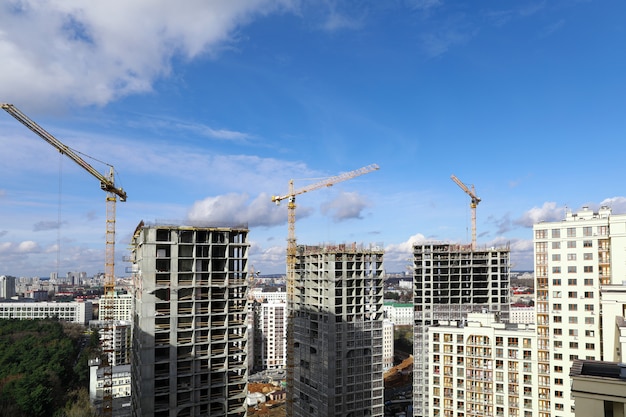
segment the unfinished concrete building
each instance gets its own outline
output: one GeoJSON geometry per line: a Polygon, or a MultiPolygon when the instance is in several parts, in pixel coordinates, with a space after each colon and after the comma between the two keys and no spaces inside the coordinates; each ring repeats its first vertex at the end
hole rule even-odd
{"type": "Polygon", "coordinates": [[[141,223],[135,232],[132,243],[134,288],[135,286],[132,375],[132,416],[179,417],[203,416],[242,417],[246,415],[247,368],[246,281],[248,245],[247,241],[248,229],[244,227],[233,228],[191,227],[160,225],[147,226],[141,223]]]}
{"type": "Polygon", "coordinates": [[[293,318],[294,338],[293,355],[294,373],[293,394],[293,416],[326,416],[331,417],[384,416],[383,359],[383,249],[376,247],[365,248],[356,244],[331,246],[298,246],[297,255],[293,318]]]}
{"type": "Polygon", "coordinates": [[[477,249],[472,249],[472,245],[465,245],[441,243],[413,245],[414,263],[414,357],[413,410],[414,416],[429,416],[428,367],[429,363],[428,338],[428,328],[442,321],[453,321],[463,323],[468,313],[475,312],[493,313],[503,322],[509,321],[510,263],[510,247],[477,249]]]}

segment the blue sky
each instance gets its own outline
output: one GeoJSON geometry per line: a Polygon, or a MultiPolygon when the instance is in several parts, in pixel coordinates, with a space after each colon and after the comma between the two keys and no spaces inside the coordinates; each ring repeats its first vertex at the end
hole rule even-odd
{"type": "MultiPolygon", "coordinates": [[[[376,162],[378,171],[299,196],[296,229],[299,243],[373,243],[385,246],[386,271],[404,271],[409,264],[411,242],[427,241],[469,242],[472,236],[469,197],[449,178],[453,174],[475,189],[482,201],[477,209],[478,245],[511,245],[513,269],[532,269],[532,223],[542,220],[560,220],[568,209],[610,205],[615,213],[626,212],[626,201],[622,187],[626,92],[626,4],[619,1],[480,1],[410,0],[369,1],[247,0],[173,2],[152,0],[94,2],[9,0],[0,5],[0,101],[12,103],[70,147],[96,159],[85,159],[104,174],[108,163],[116,168],[116,183],[127,191],[129,201],[117,204],[116,272],[125,277],[127,246],[138,222],[223,224],[245,222],[250,226],[250,261],[260,273],[283,273],[288,220],[285,205],[274,206],[270,195],[285,194],[293,177],[296,188],[376,162]]],[[[89,275],[104,270],[105,196],[96,180],[4,112],[0,116],[0,275],[45,276],[51,272],[86,271],[89,275]]]]}

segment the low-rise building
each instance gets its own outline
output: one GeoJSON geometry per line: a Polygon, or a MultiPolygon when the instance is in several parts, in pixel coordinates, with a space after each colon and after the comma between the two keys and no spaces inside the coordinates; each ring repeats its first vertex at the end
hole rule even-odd
{"type": "Polygon", "coordinates": [[[39,302],[7,301],[0,303],[0,319],[42,319],[55,318],[59,320],[87,325],[93,317],[93,307],[91,301],[55,302],[39,302]]]}

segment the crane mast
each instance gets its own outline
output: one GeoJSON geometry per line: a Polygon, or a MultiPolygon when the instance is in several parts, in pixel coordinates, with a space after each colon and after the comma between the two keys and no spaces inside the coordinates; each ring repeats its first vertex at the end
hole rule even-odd
{"type": "Polygon", "coordinates": [[[476,209],[481,200],[475,193],[474,185],[471,186],[471,189],[458,179],[455,175],[451,175],[451,179],[464,191],[469,195],[471,199],[470,201],[472,229],[472,249],[476,249],[476,209]]]}
{"type": "MultiPolygon", "coordinates": [[[[109,172],[106,176],[95,169],[70,148],[64,144],[24,114],[12,104],[2,103],[0,107],[29,129],[58,150],[62,154],[68,157],[100,181],[100,188],[107,193],[106,202],[105,269],[105,280],[103,288],[104,295],[103,300],[105,302],[104,309],[105,322],[111,319],[110,315],[113,310],[113,303],[115,288],[115,226],[117,197],[124,202],[127,198],[127,194],[123,189],[116,186],[114,180],[114,170],[111,165],[109,172]]],[[[112,414],[112,370],[109,363],[105,371],[105,390],[110,392],[104,394],[103,407],[105,414],[112,414]]],[[[109,353],[112,348],[112,334],[107,334],[113,331],[107,327],[103,344],[105,353],[109,353]]]]}
{"type": "Polygon", "coordinates": [[[295,224],[296,196],[311,191],[326,187],[329,187],[335,184],[379,169],[378,164],[372,164],[353,171],[343,173],[303,187],[298,189],[294,189],[294,180],[289,180],[289,190],[287,194],[280,196],[272,196],[271,200],[279,205],[282,200],[288,199],[288,227],[287,250],[286,264],[287,268],[287,280],[286,284],[288,319],[287,326],[287,373],[286,371],[288,389],[287,392],[287,405],[286,416],[293,416],[293,380],[294,376],[293,349],[294,345],[293,322],[293,317],[296,275],[295,270],[297,250],[297,244],[295,230],[295,224]]]}

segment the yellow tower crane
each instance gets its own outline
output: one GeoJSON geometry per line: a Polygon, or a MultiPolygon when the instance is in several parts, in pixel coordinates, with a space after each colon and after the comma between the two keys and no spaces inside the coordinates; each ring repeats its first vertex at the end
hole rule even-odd
{"type": "Polygon", "coordinates": [[[477,196],[475,192],[474,185],[471,185],[471,189],[458,179],[455,175],[451,175],[451,179],[462,189],[471,197],[470,203],[470,207],[472,211],[471,216],[472,214],[471,222],[472,220],[472,249],[476,249],[476,206],[480,203],[481,199],[477,196]]]}
{"type": "Polygon", "coordinates": [[[298,189],[294,190],[294,180],[289,180],[289,192],[281,196],[272,196],[272,201],[279,205],[282,200],[288,199],[288,229],[286,265],[287,267],[287,279],[286,286],[288,315],[287,330],[287,383],[288,385],[287,396],[288,394],[286,416],[293,416],[293,345],[294,341],[293,326],[293,314],[296,276],[295,275],[295,269],[297,250],[297,245],[295,231],[295,222],[296,196],[311,191],[330,186],[343,181],[378,170],[379,166],[375,163],[356,170],[337,175],[298,189]]]}
{"type": "MultiPolygon", "coordinates": [[[[100,181],[100,188],[107,193],[106,199],[105,272],[104,293],[105,309],[104,313],[105,321],[112,320],[108,311],[112,311],[115,288],[115,225],[117,196],[122,201],[126,201],[127,195],[123,189],[116,186],[114,180],[114,170],[112,165],[107,176],[103,175],[84,160],[75,152],[29,118],[12,104],[2,103],[0,107],[40,137],[76,163],[100,181]]],[[[112,387],[112,371],[109,363],[105,369],[105,391],[110,391],[112,387]]],[[[104,394],[103,409],[106,414],[110,415],[112,411],[112,395],[104,394]]],[[[112,349],[112,344],[106,342],[106,338],[110,336],[111,328],[105,332],[105,340],[103,344],[105,349],[112,349]]]]}

